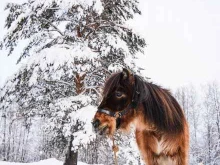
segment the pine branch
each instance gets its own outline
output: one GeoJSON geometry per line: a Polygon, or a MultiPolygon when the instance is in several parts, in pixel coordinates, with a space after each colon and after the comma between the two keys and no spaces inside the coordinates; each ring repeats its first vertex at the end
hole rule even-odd
{"type": "Polygon", "coordinates": [[[51,22],[44,18],[40,18],[35,16],[41,23],[43,21],[49,24],[59,33],[63,36],[64,36],[64,33],[62,32],[61,31],[58,27],[51,22]]]}
{"type": "Polygon", "coordinates": [[[99,20],[99,22],[94,22],[89,24],[84,27],[87,27],[92,29],[94,29],[89,32],[88,33],[85,38],[85,40],[87,40],[89,36],[95,33],[98,29],[102,28],[111,27],[115,27],[115,26],[127,31],[131,31],[133,30],[121,24],[116,23],[112,21],[103,20],[99,20]]]}
{"type": "Polygon", "coordinates": [[[51,84],[58,83],[72,87],[74,86],[74,85],[64,81],[60,80],[44,80],[46,83],[51,84]]]}
{"type": "MultiPolygon", "coordinates": [[[[97,94],[100,96],[98,97],[102,97],[101,93],[95,88],[94,87],[96,86],[92,86],[90,87],[85,87],[81,94],[83,94],[88,90],[94,90],[96,93],[97,94]]],[[[98,87],[97,85],[96,87],[98,87]]],[[[99,88],[101,88],[100,86],[99,88]]]]}

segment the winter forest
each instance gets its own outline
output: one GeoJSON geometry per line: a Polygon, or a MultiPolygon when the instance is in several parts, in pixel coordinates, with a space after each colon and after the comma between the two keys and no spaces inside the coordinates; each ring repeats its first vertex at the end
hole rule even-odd
{"type": "MultiPolygon", "coordinates": [[[[140,76],[142,68],[135,62],[144,52],[144,48],[148,46],[145,38],[126,23],[142,13],[138,7],[138,0],[26,0],[23,4],[9,3],[4,7],[8,14],[4,24],[7,32],[0,43],[0,51],[6,50],[10,57],[20,42],[26,43],[17,61],[18,64],[22,62],[21,66],[0,88],[0,161],[29,163],[52,158],[62,161],[64,165],[69,165],[66,160],[71,157],[72,165],[76,165],[80,162],[91,164],[113,165],[114,161],[112,149],[112,141],[106,138],[95,135],[92,130],[91,122],[101,98],[102,88],[106,78],[114,72],[119,71],[124,67],[129,68],[140,76]]],[[[215,165],[220,165],[220,83],[212,81],[197,87],[193,85],[183,86],[171,91],[183,109],[190,127],[190,164],[215,165]]],[[[131,134],[117,135],[116,140],[119,147],[118,160],[120,165],[144,165],[136,145],[133,132],[131,134]]],[[[150,82],[150,77],[141,75],[150,82]]]]}

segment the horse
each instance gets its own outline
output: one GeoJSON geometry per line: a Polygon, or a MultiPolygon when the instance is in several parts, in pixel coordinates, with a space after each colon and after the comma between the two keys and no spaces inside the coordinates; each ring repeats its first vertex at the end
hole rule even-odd
{"type": "Polygon", "coordinates": [[[135,126],[135,138],[143,160],[148,165],[188,165],[189,134],[188,125],[182,109],[176,100],[169,91],[151,82],[146,81],[141,77],[132,73],[129,69],[124,68],[122,72],[115,73],[110,76],[105,83],[102,96],[102,100],[94,117],[92,123],[94,131],[98,134],[112,137],[117,130],[129,131],[132,124],[135,126]]]}

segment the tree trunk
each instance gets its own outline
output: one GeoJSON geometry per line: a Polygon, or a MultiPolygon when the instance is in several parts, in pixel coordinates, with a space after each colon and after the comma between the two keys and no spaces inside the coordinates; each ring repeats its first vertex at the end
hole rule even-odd
{"type": "MultiPolygon", "coordinates": [[[[64,165],[77,165],[78,151],[71,151],[72,145],[72,144],[74,137],[71,135],[69,143],[68,149],[65,160],[64,165]]],[[[81,75],[77,73],[76,74],[76,78],[75,76],[74,80],[76,87],[76,91],[77,95],[81,94],[84,89],[84,79],[86,75],[86,74],[81,75]]],[[[78,129],[74,130],[77,131],[77,130],[78,129]]]]}
{"type": "Polygon", "coordinates": [[[70,151],[68,155],[68,157],[66,157],[66,159],[64,163],[64,165],[77,165],[77,160],[78,154],[77,150],[76,152],[72,151],[70,151]]]}
{"type": "Polygon", "coordinates": [[[76,91],[77,95],[81,94],[84,89],[84,81],[86,74],[81,75],[77,73],[76,74],[76,75],[74,79],[75,84],[76,88],[76,91]]]}
{"type": "Polygon", "coordinates": [[[71,136],[69,143],[68,149],[65,160],[64,165],[77,165],[77,162],[78,152],[76,151],[77,152],[71,151],[73,139],[73,136],[71,136]]]}

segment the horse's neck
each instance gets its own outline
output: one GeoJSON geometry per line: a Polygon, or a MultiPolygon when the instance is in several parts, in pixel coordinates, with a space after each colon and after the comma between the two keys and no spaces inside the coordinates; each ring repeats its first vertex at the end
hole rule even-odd
{"type": "Polygon", "coordinates": [[[126,132],[129,132],[130,130],[131,125],[134,125],[136,129],[136,130],[143,131],[143,130],[148,131],[153,131],[155,130],[155,126],[148,122],[145,118],[143,112],[144,112],[144,108],[142,104],[136,109],[132,109],[130,113],[121,118],[121,124],[120,129],[126,132]]]}
{"type": "Polygon", "coordinates": [[[136,117],[134,119],[132,123],[135,125],[136,130],[141,131],[153,131],[155,130],[155,126],[151,123],[150,123],[145,119],[143,114],[141,112],[139,113],[138,113],[136,117]]]}

